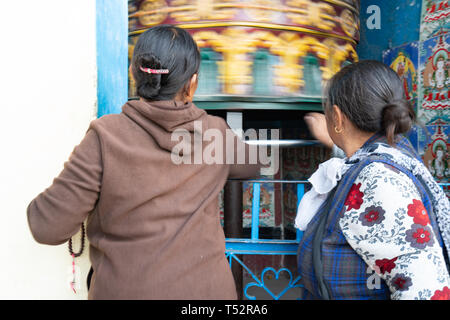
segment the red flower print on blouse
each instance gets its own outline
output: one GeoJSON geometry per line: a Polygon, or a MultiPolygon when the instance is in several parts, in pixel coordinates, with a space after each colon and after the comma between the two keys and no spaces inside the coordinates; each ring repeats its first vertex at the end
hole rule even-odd
{"type": "Polygon", "coordinates": [[[423,204],[420,200],[416,200],[414,199],[412,204],[408,205],[408,215],[414,218],[414,220],[413,220],[415,224],[419,224],[423,226],[425,226],[430,222],[428,214],[423,204]]]}
{"type": "Polygon", "coordinates": [[[379,216],[379,213],[376,211],[370,211],[369,213],[365,214],[365,216],[363,217],[365,217],[367,221],[372,222],[378,220],[379,216]]]}
{"type": "Polygon", "coordinates": [[[444,287],[442,291],[438,290],[436,290],[434,295],[431,298],[431,300],[450,300],[450,290],[447,286],[445,287],[444,287]]]}
{"type": "Polygon", "coordinates": [[[348,211],[352,209],[358,209],[360,208],[362,203],[363,203],[363,198],[364,194],[360,191],[361,183],[356,184],[353,184],[349,192],[344,204],[348,206],[346,211],[348,211]]]}
{"type": "Polygon", "coordinates": [[[366,226],[371,227],[376,224],[380,224],[385,218],[384,213],[385,215],[385,209],[384,211],[381,207],[373,206],[369,206],[365,211],[361,213],[359,219],[362,223],[363,226],[366,226]]]}
{"type": "Polygon", "coordinates": [[[407,291],[412,284],[412,282],[411,278],[406,276],[402,274],[397,274],[392,280],[392,284],[395,289],[399,291],[407,291]]]}
{"type": "Polygon", "coordinates": [[[419,224],[412,224],[411,229],[406,231],[406,241],[410,242],[411,246],[418,249],[423,249],[427,246],[431,247],[434,243],[434,239],[432,230],[431,230],[430,226],[423,226],[419,224]]]}
{"type": "Polygon", "coordinates": [[[412,234],[413,238],[415,238],[417,242],[421,244],[426,243],[430,241],[430,232],[427,230],[422,228],[418,228],[415,233],[412,234]]]}
{"type": "Polygon", "coordinates": [[[397,257],[396,257],[392,259],[386,259],[376,260],[375,263],[377,267],[378,267],[381,274],[388,273],[390,273],[393,268],[395,268],[396,264],[394,262],[399,258],[397,257]]]}

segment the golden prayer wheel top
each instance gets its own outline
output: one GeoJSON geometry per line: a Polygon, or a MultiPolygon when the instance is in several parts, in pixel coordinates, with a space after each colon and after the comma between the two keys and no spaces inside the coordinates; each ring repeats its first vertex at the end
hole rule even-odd
{"type": "MultiPolygon", "coordinates": [[[[358,59],[355,47],[359,39],[359,0],[250,0],[246,1],[232,0],[129,0],[129,36],[130,56],[140,33],[153,26],[161,24],[172,24],[187,29],[197,42],[201,52],[200,80],[196,100],[221,97],[225,100],[230,98],[251,99],[289,98],[299,101],[306,99],[320,99],[323,82],[331,78],[344,64],[358,59]]],[[[130,96],[134,93],[132,82],[130,88],[130,96]]]]}

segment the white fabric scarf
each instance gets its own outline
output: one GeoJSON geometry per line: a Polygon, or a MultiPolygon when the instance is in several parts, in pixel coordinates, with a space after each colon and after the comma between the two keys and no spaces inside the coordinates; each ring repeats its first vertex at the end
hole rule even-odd
{"type": "Polygon", "coordinates": [[[345,164],[346,159],[336,158],[331,158],[331,159],[319,165],[319,167],[308,180],[312,186],[311,190],[306,193],[299,204],[295,221],[295,226],[302,231],[305,231],[308,224],[316,214],[322,204],[326,201],[328,194],[337,184],[350,166],[345,164]]]}

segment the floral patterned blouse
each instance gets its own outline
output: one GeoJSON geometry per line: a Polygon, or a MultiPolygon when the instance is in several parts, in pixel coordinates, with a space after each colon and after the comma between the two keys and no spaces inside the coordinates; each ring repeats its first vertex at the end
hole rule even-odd
{"type": "Polygon", "coordinates": [[[349,244],[388,286],[391,292],[391,299],[396,300],[403,299],[408,300],[417,299],[450,300],[450,278],[448,273],[441,246],[437,240],[429,218],[418,191],[412,180],[403,173],[388,165],[375,161],[363,169],[354,183],[345,202],[346,211],[340,221],[340,227],[349,244]]]}

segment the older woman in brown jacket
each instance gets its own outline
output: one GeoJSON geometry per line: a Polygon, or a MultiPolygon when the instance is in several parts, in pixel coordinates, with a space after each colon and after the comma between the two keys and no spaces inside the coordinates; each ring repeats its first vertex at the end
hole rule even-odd
{"type": "MultiPolygon", "coordinates": [[[[197,85],[197,77],[200,60],[198,48],[190,35],[184,30],[171,26],[157,26],[142,34],[135,48],[131,67],[140,100],[126,103],[120,114],[104,116],[92,122],[85,137],[74,150],[64,168],[53,184],[30,203],[27,212],[30,229],[36,241],[45,244],[56,245],[64,243],[77,232],[84,220],[88,218],[87,231],[93,275],[88,299],[236,299],[236,290],[231,272],[225,256],[225,239],[219,216],[218,196],[228,177],[249,177],[259,175],[259,165],[242,165],[196,162],[194,141],[199,130],[216,129],[225,137],[228,126],[224,120],[207,114],[191,102],[197,85]],[[178,153],[180,142],[173,138],[175,132],[185,132],[192,138],[190,148],[181,148],[183,159],[192,160],[191,164],[174,162],[174,153],[178,153]]],[[[237,139],[235,150],[243,146],[248,154],[248,146],[237,139]]]]}

